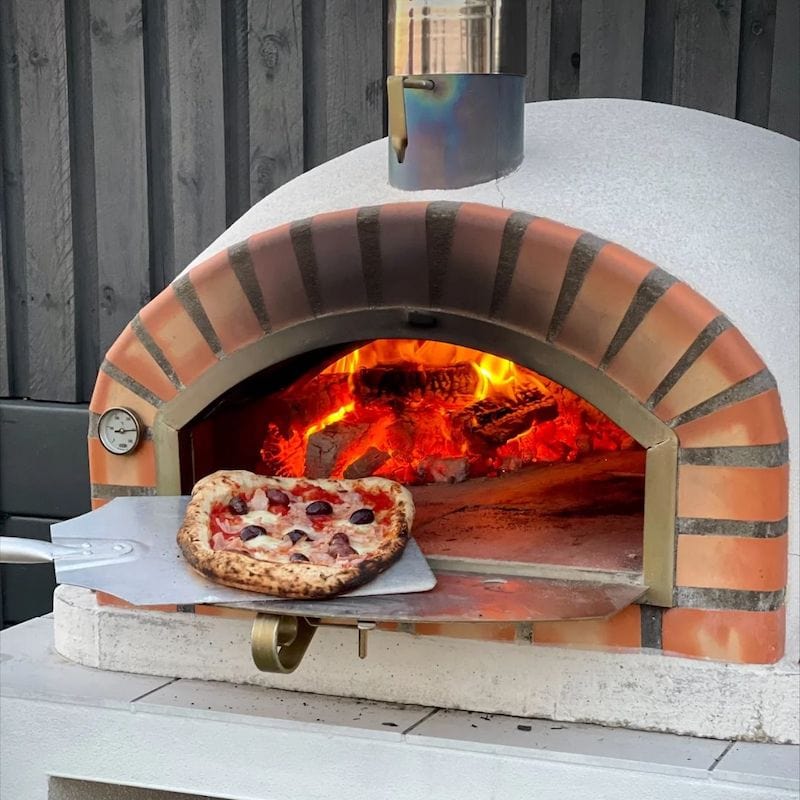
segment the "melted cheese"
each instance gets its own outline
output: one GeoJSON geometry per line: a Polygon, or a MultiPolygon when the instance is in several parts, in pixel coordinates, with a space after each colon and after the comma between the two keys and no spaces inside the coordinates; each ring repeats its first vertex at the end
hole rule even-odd
{"type": "Polygon", "coordinates": [[[267,535],[260,535],[244,543],[247,548],[253,550],[274,550],[282,546],[282,542],[267,535]]]}
{"type": "Polygon", "coordinates": [[[242,524],[240,529],[248,525],[258,525],[268,530],[277,525],[282,518],[278,515],[272,513],[266,510],[252,510],[238,518],[242,524]]]}
{"type": "Polygon", "coordinates": [[[234,518],[230,528],[239,531],[249,525],[256,525],[265,529],[266,533],[242,543],[244,547],[254,558],[282,563],[288,562],[292,553],[302,553],[313,563],[328,559],[328,548],[330,540],[337,532],[346,534],[351,546],[358,555],[345,559],[336,559],[341,563],[353,564],[377,548],[383,538],[381,525],[391,515],[387,511],[379,512],[372,523],[357,526],[348,521],[353,511],[370,506],[356,490],[339,493],[342,503],[333,504],[333,514],[324,517],[325,525],[322,530],[316,530],[306,512],[308,502],[301,500],[293,500],[286,513],[277,514],[267,510],[253,510],[234,518]],[[302,530],[309,538],[292,545],[285,535],[292,530],[302,530]]]}

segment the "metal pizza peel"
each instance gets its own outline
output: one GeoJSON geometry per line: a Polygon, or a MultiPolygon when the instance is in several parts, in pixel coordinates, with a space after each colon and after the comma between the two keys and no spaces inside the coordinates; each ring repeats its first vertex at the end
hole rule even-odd
{"type": "MultiPolygon", "coordinates": [[[[0,563],[22,563],[53,562],[58,582],[103,591],[136,605],[154,605],[171,604],[186,605],[281,600],[263,594],[230,588],[216,584],[194,571],[185,560],[176,542],[176,535],[181,526],[189,497],[160,496],[156,497],[120,497],[87,514],[51,525],[51,542],[0,536],[0,563]]],[[[436,578],[415,541],[411,537],[400,559],[370,582],[341,596],[356,597],[423,592],[434,589],[436,578]]]]}

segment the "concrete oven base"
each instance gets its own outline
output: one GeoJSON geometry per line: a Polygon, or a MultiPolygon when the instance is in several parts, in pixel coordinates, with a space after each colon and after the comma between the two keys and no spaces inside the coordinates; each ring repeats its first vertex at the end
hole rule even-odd
{"type": "MultiPolygon", "coordinates": [[[[43,617],[1,632],[0,647],[0,794],[4,800],[186,800],[212,797],[238,799],[293,797],[315,800],[332,797],[458,800],[465,797],[550,800],[589,797],[607,800],[693,798],[700,800],[791,800],[800,788],[797,746],[747,743],[605,728],[592,725],[445,710],[429,705],[401,705],[246,686],[101,671],[70,663],[53,651],[53,619],[43,617]]],[[[171,639],[177,632],[155,614],[151,640],[131,642],[147,649],[150,658],[177,653],[178,645],[191,656],[209,637],[171,639]]],[[[234,625],[227,639],[212,619],[210,644],[239,650],[240,630],[234,625]]],[[[330,669],[341,667],[341,656],[333,655],[330,669]]],[[[375,646],[382,664],[385,642],[375,646]]]]}
{"type": "Polygon", "coordinates": [[[771,666],[738,665],[637,652],[615,652],[464,640],[377,631],[370,634],[368,659],[357,659],[355,632],[334,628],[320,629],[299,669],[291,675],[260,673],[250,657],[250,619],[148,611],[97,605],[92,591],[64,586],[57,588],[54,601],[55,649],[64,657],[85,666],[123,672],[256,685],[339,696],[577,722],[726,739],[797,743],[800,739],[797,710],[800,705],[800,671],[783,663],[771,666]]]}

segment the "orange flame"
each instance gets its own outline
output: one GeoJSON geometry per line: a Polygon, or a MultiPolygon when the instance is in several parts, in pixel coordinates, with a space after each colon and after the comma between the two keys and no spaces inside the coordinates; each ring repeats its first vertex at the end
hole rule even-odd
{"type": "Polygon", "coordinates": [[[308,454],[314,435],[326,430],[335,444],[328,476],[339,477],[354,464],[361,470],[363,458],[371,472],[409,484],[490,475],[539,461],[570,461],[592,450],[609,451],[633,446],[632,440],[610,420],[573,393],[530,370],[498,356],[457,345],[427,340],[376,340],[349,352],[321,370],[316,370],[272,397],[267,408],[271,418],[261,454],[265,473],[301,476],[308,472],[308,454]],[[400,379],[387,390],[375,390],[369,380],[384,379],[388,374],[400,379]],[[538,404],[554,413],[526,415],[526,404],[538,404]],[[507,411],[511,422],[504,428],[501,421],[507,411]],[[502,433],[493,435],[492,424],[502,433]],[[272,420],[283,419],[282,427],[272,420]]]}
{"type": "Polygon", "coordinates": [[[306,440],[315,433],[322,430],[343,419],[355,408],[355,402],[351,402],[341,406],[335,411],[325,416],[318,422],[310,426],[304,431],[303,436],[306,440]]]}

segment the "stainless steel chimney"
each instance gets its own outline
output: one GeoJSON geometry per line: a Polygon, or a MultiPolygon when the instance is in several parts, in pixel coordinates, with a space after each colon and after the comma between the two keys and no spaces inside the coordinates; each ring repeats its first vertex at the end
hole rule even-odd
{"type": "Polygon", "coordinates": [[[389,105],[389,177],[391,184],[401,189],[455,188],[491,180],[513,171],[523,158],[523,119],[526,65],[526,0],[389,0],[388,33],[389,57],[388,97],[389,105]]]}

